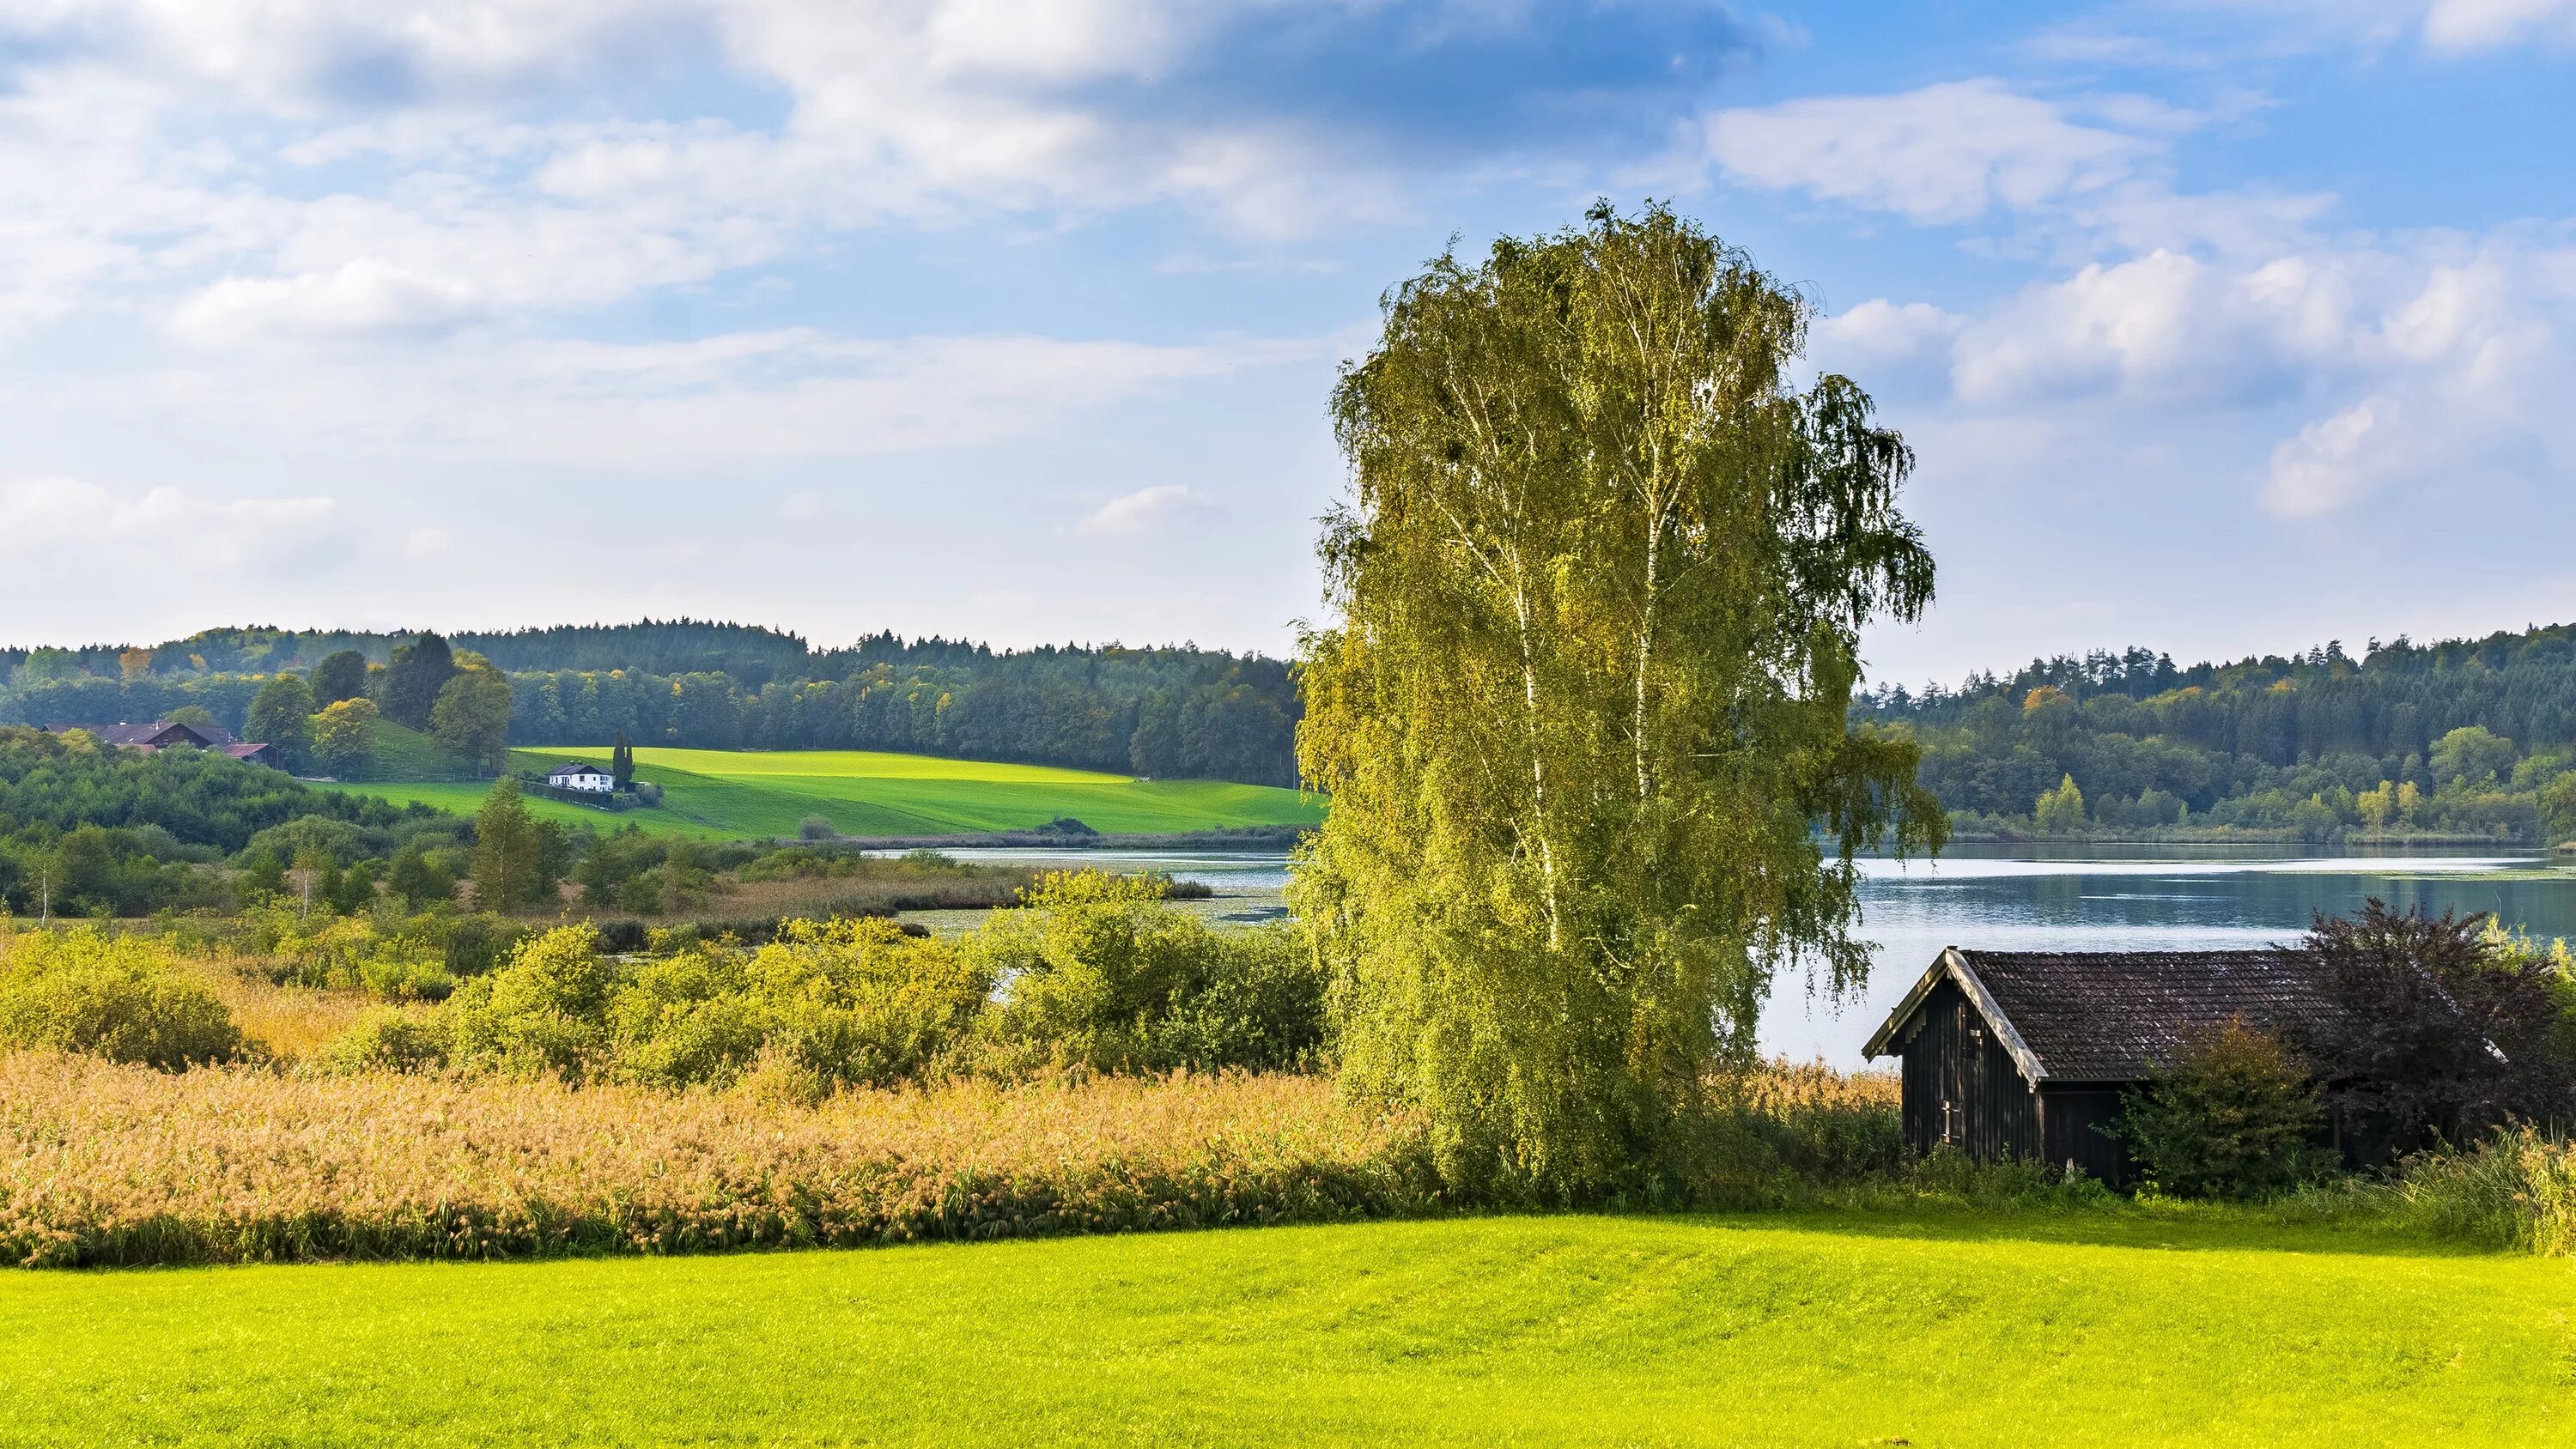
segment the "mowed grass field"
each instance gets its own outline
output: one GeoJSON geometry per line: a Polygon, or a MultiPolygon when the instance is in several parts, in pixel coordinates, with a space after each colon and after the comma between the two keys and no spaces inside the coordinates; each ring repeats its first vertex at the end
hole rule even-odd
{"type": "Polygon", "coordinates": [[[17,1274],[0,1281],[0,1439],[10,1443],[1181,1445],[1423,1444],[1430,1445],[2563,1445],[2576,1440],[2576,1268],[2563,1260],[2379,1250],[2186,1224],[2074,1223],[1961,1218],[1946,1228],[1882,1218],[1507,1218],[705,1258],[17,1274]]]}
{"type": "MultiPolygon", "coordinates": [[[[664,788],[663,807],[615,814],[544,799],[531,802],[545,817],[680,831],[707,838],[793,837],[804,819],[821,816],[843,834],[863,836],[946,835],[1033,828],[1060,817],[1076,818],[1100,832],[1161,834],[1254,825],[1307,824],[1321,820],[1324,802],[1294,790],[1217,781],[1156,781],[1060,768],[863,751],[748,752],[646,748],[636,750],[637,777],[664,788]]],[[[470,784],[367,784],[331,786],[470,813],[489,787],[470,784]]],[[[570,759],[607,764],[605,749],[556,748],[514,751],[513,769],[543,770],[570,759]]]]}

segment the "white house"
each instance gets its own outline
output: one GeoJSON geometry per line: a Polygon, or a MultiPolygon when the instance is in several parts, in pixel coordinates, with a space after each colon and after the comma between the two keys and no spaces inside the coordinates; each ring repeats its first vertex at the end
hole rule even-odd
{"type": "Polygon", "coordinates": [[[558,766],[550,772],[547,783],[550,787],[588,793],[612,793],[615,780],[609,771],[590,764],[579,762],[568,762],[558,766]]]}

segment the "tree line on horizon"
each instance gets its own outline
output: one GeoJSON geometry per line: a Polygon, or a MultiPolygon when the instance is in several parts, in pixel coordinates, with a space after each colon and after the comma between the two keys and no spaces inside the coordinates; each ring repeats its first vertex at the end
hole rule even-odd
{"type": "Polygon", "coordinates": [[[846,649],[813,650],[797,637],[764,628],[683,620],[446,636],[217,629],[154,648],[0,649],[0,724],[108,723],[173,717],[193,707],[224,728],[280,744],[297,763],[331,764],[321,716],[339,701],[364,698],[385,718],[430,733],[464,756],[485,759],[506,746],[602,743],[621,733],[639,744],[701,748],[876,749],[1049,764],[1166,778],[1210,778],[1269,785],[1295,784],[1293,731],[1301,710],[1288,664],[1259,655],[1181,647],[1053,646],[1008,652],[962,641],[871,636],[846,649]],[[480,670],[507,688],[506,710],[492,690],[457,708],[454,730],[436,729],[439,695],[459,673],[480,670]]]}
{"type": "Polygon", "coordinates": [[[2008,676],[1981,672],[1955,688],[1882,686],[1855,697],[1853,721],[1910,736],[1923,750],[1919,776],[1964,827],[2056,834],[2191,830],[2270,832],[2318,842],[2356,835],[2464,836],[2535,844],[2576,838],[2576,626],[2556,625],[2431,644],[2372,641],[2357,659],[2337,641],[2302,653],[2178,667],[2169,656],[2141,648],[2037,660],[2008,676]]]}

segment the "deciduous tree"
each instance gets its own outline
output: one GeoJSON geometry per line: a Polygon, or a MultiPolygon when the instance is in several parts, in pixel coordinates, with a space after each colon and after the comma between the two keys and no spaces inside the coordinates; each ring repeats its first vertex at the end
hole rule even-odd
{"type": "Polygon", "coordinates": [[[341,650],[326,656],[314,670],[311,684],[318,704],[325,706],[344,700],[360,697],[366,692],[368,665],[364,654],[356,650],[341,650]]]}
{"type": "Polygon", "coordinates": [[[312,719],[313,753],[319,764],[336,777],[353,778],[362,773],[372,759],[374,731],[380,714],[372,701],[361,697],[344,699],[328,704],[312,719]]]}
{"type": "Polygon", "coordinates": [[[252,703],[245,723],[249,740],[273,745],[290,771],[306,768],[312,748],[311,719],[315,707],[313,694],[300,675],[282,673],[262,685],[252,703]]]}
{"type": "Polygon", "coordinates": [[[442,745],[485,769],[497,769],[507,761],[507,735],[513,698],[507,679],[486,666],[459,670],[441,690],[431,712],[430,733],[442,745]]]}
{"type": "Polygon", "coordinates": [[[1335,972],[1347,1081],[1424,1110],[1446,1175],[1561,1198],[1673,1180],[1711,1068],[1750,1055],[1754,1021],[1778,971],[1805,966],[1835,989],[1865,978],[1869,950],[1854,938],[1857,851],[1885,841],[1912,850],[1941,840],[1938,804],[1915,787],[1912,743],[1847,727],[1860,625],[1877,615],[1914,618],[1931,595],[1932,561],[1895,503],[1912,455],[1852,381],[1829,374],[1802,388],[1792,373],[1811,313],[1803,298],[1668,209],[1625,218],[1599,208],[1579,230],[1498,244],[1480,265],[1448,255],[1389,295],[1378,344],[1344,373],[1332,405],[1355,496],[1329,519],[1320,549],[1338,619],[1304,637],[1303,773],[1335,806],[1298,866],[1294,899],[1314,947],[1335,972]]]}

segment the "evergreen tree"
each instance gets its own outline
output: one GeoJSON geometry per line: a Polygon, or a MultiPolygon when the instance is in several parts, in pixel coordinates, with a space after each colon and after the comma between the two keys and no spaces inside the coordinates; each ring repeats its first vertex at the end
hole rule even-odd
{"type": "Polygon", "coordinates": [[[628,791],[633,788],[634,764],[632,748],[623,729],[616,732],[612,750],[612,772],[614,788],[619,791],[628,791]]]}
{"type": "Polygon", "coordinates": [[[434,633],[425,633],[394,650],[383,683],[381,705],[385,716],[406,727],[426,731],[431,727],[431,716],[441,692],[458,671],[448,641],[434,633]]]}

